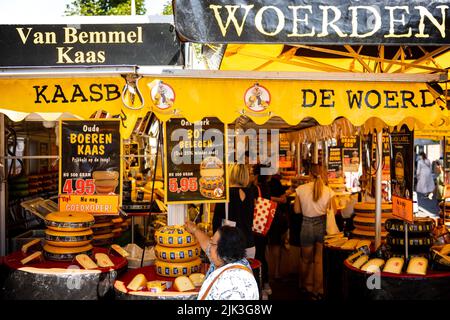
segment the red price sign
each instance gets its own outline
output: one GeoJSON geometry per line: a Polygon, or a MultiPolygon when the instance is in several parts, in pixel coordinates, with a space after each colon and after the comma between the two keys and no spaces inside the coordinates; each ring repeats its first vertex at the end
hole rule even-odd
{"type": "Polygon", "coordinates": [[[67,179],[64,184],[62,192],[67,194],[84,195],[93,195],[95,191],[94,179],[75,179],[77,180],[71,179],[67,179]]]}
{"type": "Polygon", "coordinates": [[[195,192],[199,189],[198,188],[197,178],[195,177],[188,178],[184,177],[178,181],[178,178],[169,178],[169,191],[173,193],[188,192],[188,191],[195,192]]]}

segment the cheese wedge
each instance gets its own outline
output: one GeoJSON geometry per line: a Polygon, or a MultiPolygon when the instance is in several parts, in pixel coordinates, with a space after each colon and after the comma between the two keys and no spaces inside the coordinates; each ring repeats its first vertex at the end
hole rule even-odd
{"type": "Polygon", "coordinates": [[[189,279],[190,279],[194,286],[198,287],[202,285],[205,278],[205,275],[201,273],[194,273],[190,275],[189,274],[189,279]]]}
{"type": "Polygon", "coordinates": [[[371,241],[369,240],[359,240],[359,241],[355,247],[355,249],[358,249],[362,247],[366,246],[370,248],[371,244],[371,241]]]}
{"type": "Polygon", "coordinates": [[[109,255],[107,255],[103,253],[96,253],[95,256],[95,258],[99,267],[114,267],[114,264],[108,256],[109,255]]]}
{"type": "Polygon", "coordinates": [[[349,239],[346,237],[342,237],[340,238],[335,238],[327,240],[325,240],[325,244],[328,245],[335,245],[337,243],[342,243],[343,239],[344,240],[343,244],[344,243],[349,239]]]}
{"type": "Polygon", "coordinates": [[[364,271],[372,273],[379,272],[384,264],[386,262],[382,259],[379,258],[376,258],[369,260],[367,263],[362,266],[361,270],[364,271]]]}
{"type": "Polygon", "coordinates": [[[182,292],[193,290],[195,289],[195,287],[191,280],[186,276],[180,276],[176,278],[174,282],[174,286],[175,290],[182,292]]]}
{"type": "Polygon", "coordinates": [[[337,241],[330,243],[329,246],[335,247],[339,247],[338,248],[345,244],[348,240],[347,238],[342,238],[337,241]]]}
{"type": "Polygon", "coordinates": [[[84,254],[80,254],[75,257],[75,258],[78,263],[85,269],[95,269],[99,267],[97,265],[88,255],[84,254]]]}
{"type": "Polygon", "coordinates": [[[157,293],[161,293],[162,291],[166,290],[166,282],[162,281],[157,281],[151,281],[147,282],[147,289],[151,292],[157,293]]]}
{"type": "Polygon", "coordinates": [[[132,291],[137,291],[147,286],[147,280],[144,274],[137,274],[128,285],[127,288],[128,289],[132,291]]]}
{"type": "Polygon", "coordinates": [[[36,252],[35,252],[25,258],[21,260],[21,263],[25,265],[26,264],[35,259],[41,259],[42,253],[42,251],[38,251],[36,252]]]}
{"type": "Polygon", "coordinates": [[[342,232],[339,233],[331,235],[325,235],[324,238],[326,240],[334,238],[340,238],[344,237],[344,233],[342,232]]]}
{"type": "Polygon", "coordinates": [[[359,241],[358,239],[351,239],[347,241],[339,248],[346,250],[353,250],[359,241]]]}
{"type": "Polygon", "coordinates": [[[388,259],[385,266],[383,270],[383,272],[388,272],[398,274],[400,274],[402,270],[404,263],[404,259],[399,257],[393,257],[389,259],[388,259]]]}
{"type": "Polygon", "coordinates": [[[360,257],[351,265],[354,267],[360,269],[363,264],[365,264],[369,259],[370,258],[366,255],[364,255],[360,257]]]}
{"type": "Polygon", "coordinates": [[[112,244],[114,245],[111,245],[111,248],[123,257],[125,258],[131,255],[125,250],[123,248],[116,244],[112,244]]]}
{"type": "Polygon", "coordinates": [[[23,245],[21,249],[22,253],[26,254],[29,248],[31,248],[33,246],[38,244],[39,242],[40,244],[40,239],[34,239],[30,241],[23,245]]]}
{"type": "Polygon", "coordinates": [[[446,244],[440,251],[439,253],[442,255],[449,255],[450,251],[450,244],[446,244]]]}

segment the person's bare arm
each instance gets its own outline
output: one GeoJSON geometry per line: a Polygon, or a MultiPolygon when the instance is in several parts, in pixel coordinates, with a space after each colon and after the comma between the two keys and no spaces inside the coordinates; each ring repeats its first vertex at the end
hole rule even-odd
{"type": "Polygon", "coordinates": [[[206,248],[208,247],[210,239],[208,235],[197,227],[196,224],[191,221],[186,221],[185,225],[184,225],[186,230],[195,236],[200,245],[202,249],[202,250],[206,252],[206,248]]]}
{"type": "Polygon", "coordinates": [[[294,212],[298,214],[302,213],[301,212],[301,207],[300,200],[298,196],[299,195],[296,195],[294,203],[294,212]]]}

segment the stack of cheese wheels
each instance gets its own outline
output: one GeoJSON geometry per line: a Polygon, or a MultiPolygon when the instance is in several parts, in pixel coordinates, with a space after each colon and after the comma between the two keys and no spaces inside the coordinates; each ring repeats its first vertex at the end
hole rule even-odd
{"type": "Polygon", "coordinates": [[[112,222],[113,218],[112,216],[95,216],[95,223],[92,227],[93,235],[94,233],[93,242],[93,246],[107,246],[112,244],[114,237],[114,223],[112,222]]]}
{"type": "MultiPolygon", "coordinates": [[[[431,233],[433,231],[435,224],[433,219],[429,218],[415,218],[413,224],[407,224],[408,232],[408,246],[410,251],[417,253],[428,253],[434,242],[434,239],[431,233]]],[[[404,251],[405,243],[405,224],[402,220],[393,218],[386,221],[386,228],[389,233],[386,239],[387,244],[391,246],[392,251],[400,253],[404,251]]]]}
{"type": "MultiPolygon", "coordinates": [[[[375,212],[376,208],[374,202],[361,202],[355,204],[354,209],[355,216],[353,222],[355,228],[352,232],[352,237],[362,239],[375,239],[375,212]]],[[[382,203],[382,225],[381,234],[382,238],[386,238],[387,233],[384,227],[386,220],[392,217],[392,204],[388,203],[382,203]]]]}
{"type": "Polygon", "coordinates": [[[445,202],[440,204],[441,210],[443,207],[443,215],[442,217],[444,220],[445,225],[450,232],[450,202],[445,202]]]}
{"type": "Polygon", "coordinates": [[[91,215],[86,213],[68,212],[55,212],[47,215],[45,219],[47,227],[45,239],[46,239],[46,243],[44,247],[44,254],[47,259],[57,261],[72,261],[77,254],[92,254],[92,245],[90,244],[93,238],[93,233],[90,228],[94,223],[94,217],[91,215]]]}
{"type": "Polygon", "coordinates": [[[201,250],[194,236],[188,232],[181,226],[164,226],[155,232],[155,239],[157,243],[155,247],[156,262],[155,263],[156,271],[158,275],[168,277],[177,277],[183,275],[189,275],[200,271],[201,263],[201,259],[199,258],[201,250]]]}

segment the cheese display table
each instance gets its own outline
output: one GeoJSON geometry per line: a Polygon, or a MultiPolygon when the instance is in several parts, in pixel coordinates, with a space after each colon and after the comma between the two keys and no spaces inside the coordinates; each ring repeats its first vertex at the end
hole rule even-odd
{"type": "Polygon", "coordinates": [[[426,275],[398,274],[383,272],[380,273],[380,279],[378,288],[374,279],[375,275],[360,270],[354,267],[346,260],[343,266],[343,288],[344,300],[352,301],[357,300],[450,300],[450,272],[446,271],[428,271],[426,275]]]}
{"type": "MultiPolygon", "coordinates": [[[[173,282],[176,278],[168,277],[164,277],[157,274],[156,267],[153,265],[145,267],[130,270],[117,279],[114,284],[115,298],[119,300],[196,300],[200,289],[200,287],[196,287],[195,291],[179,292],[173,288],[173,282]],[[148,281],[165,281],[167,288],[164,292],[152,292],[147,290],[133,291],[128,290],[127,287],[134,277],[139,274],[143,274],[148,281]]],[[[202,269],[207,268],[204,265],[202,269]]]]}
{"type": "MultiPolygon", "coordinates": [[[[127,268],[127,260],[121,257],[110,255],[109,256],[115,267],[99,268],[91,270],[86,270],[81,267],[75,262],[41,261],[34,261],[24,265],[20,262],[25,256],[21,251],[18,251],[6,256],[3,261],[8,271],[2,290],[5,299],[18,300],[92,300],[103,299],[112,296],[114,282],[119,274],[127,268]]],[[[108,249],[94,247],[93,254],[100,253],[108,253],[108,249]]]]}

